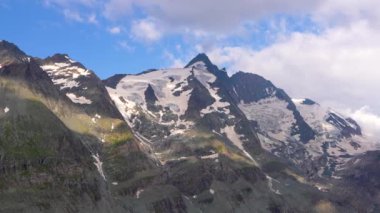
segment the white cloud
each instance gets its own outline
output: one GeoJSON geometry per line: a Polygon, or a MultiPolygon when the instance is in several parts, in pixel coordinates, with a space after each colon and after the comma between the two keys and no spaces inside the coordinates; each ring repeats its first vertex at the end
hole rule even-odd
{"type": "Polygon", "coordinates": [[[134,47],[130,45],[128,41],[122,40],[123,41],[119,41],[117,44],[118,49],[120,49],[125,50],[129,52],[133,52],[135,49],[134,47]]]}
{"type": "Polygon", "coordinates": [[[132,5],[134,1],[135,0],[110,0],[105,3],[103,11],[104,16],[109,19],[115,19],[120,18],[126,15],[131,15],[133,11],[132,5]]]}
{"type": "Polygon", "coordinates": [[[43,2],[45,6],[57,9],[58,10],[63,14],[66,19],[82,23],[94,24],[98,24],[97,14],[96,10],[96,6],[100,3],[98,1],[94,0],[44,0],[43,2]]]}
{"type": "Polygon", "coordinates": [[[96,14],[92,14],[90,16],[89,14],[87,21],[89,22],[87,23],[94,24],[98,24],[98,22],[96,14]]]}
{"type": "Polygon", "coordinates": [[[72,20],[78,22],[84,22],[84,18],[82,16],[79,12],[68,9],[65,9],[63,12],[64,15],[66,19],[72,20]]]}
{"type": "Polygon", "coordinates": [[[334,24],[345,24],[353,22],[360,20],[366,20],[374,27],[380,27],[380,1],[372,0],[363,0],[359,1],[355,0],[324,0],[323,4],[316,8],[313,14],[315,19],[320,21],[334,24]]]}
{"type": "Polygon", "coordinates": [[[138,40],[140,40],[146,42],[154,42],[160,40],[162,36],[162,33],[158,30],[156,25],[155,22],[149,19],[142,19],[144,20],[140,20],[133,22],[131,30],[132,36],[138,40]]]}
{"type": "Polygon", "coordinates": [[[284,89],[294,97],[309,97],[321,101],[333,101],[352,107],[357,108],[364,105],[369,105],[374,108],[379,110],[376,112],[380,114],[380,96],[378,82],[380,82],[380,61],[378,57],[380,54],[380,46],[379,31],[373,28],[366,22],[357,22],[348,27],[343,27],[331,28],[319,35],[308,33],[294,33],[289,37],[261,50],[257,51],[246,47],[230,47],[218,48],[207,51],[212,59],[218,64],[226,64],[233,70],[242,70],[257,73],[265,77],[284,89]]]}
{"type": "Polygon", "coordinates": [[[97,2],[97,0],[44,0],[45,5],[55,5],[63,7],[70,7],[80,5],[88,7],[90,7],[94,6],[97,2]]]}
{"type": "Polygon", "coordinates": [[[122,30],[121,27],[117,26],[113,27],[112,27],[108,29],[108,32],[112,34],[116,34],[114,35],[119,34],[123,31],[122,30]]]}
{"type": "MultiPolygon", "coordinates": [[[[169,68],[181,68],[185,66],[187,64],[181,59],[180,59],[177,57],[172,53],[168,51],[164,51],[164,55],[163,53],[165,59],[169,62],[168,65],[169,63],[169,68]]],[[[181,48],[177,46],[177,48],[178,48],[180,49],[181,48]]],[[[178,52],[178,49],[177,50],[178,52]]]]}
{"type": "Polygon", "coordinates": [[[179,1],[165,0],[156,1],[146,0],[109,0],[105,6],[105,12],[106,16],[113,19],[131,14],[133,7],[137,7],[145,12],[150,16],[158,20],[166,27],[180,29],[189,28],[193,30],[210,31],[216,31],[218,32],[231,29],[245,21],[254,20],[273,15],[275,13],[285,13],[298,14],[308,12],[319,4],[322,0],[311,1],[297,0],[290,1],[276,0],[269,0],[265,1],[257,0],[240,0],[236,1],[224,0],[183,0],[179,1]]]}
{"type": "Polygon", "coordinates": [[[207,35],[214,36],[215,33],[222,34],[231,34],[246,24],[270,18],[280,14],[293,16],[298,19],[308,17],[312,17],[313,20],[332,25],[361,20],[365,20],[380,24],[380,1],[368,0],[356,1],[358,0],[315,0],[311,1],[297,0],[288,1],[278,0],[238,0],[234,1],[226,0],[183,0],[179,1],[167,0],[154,1],[150,0],[44,0],[46,5],[54,5],[66,9],[78,11],[78,9],[91,9],[96,10],[97,15],[102,15],[111,20],[125,20],[126,16],[130,16],[132,21],[137,15],[142,19],[149,17],[155,20],[156,26],[165,30],[165,32],[173,32],[181,34],[185,34],[189,32],[193,32],[198,35],[207,35]]]}
{"type": "Polygon", "coordinates": [[[98,22],[96,14],[92,14],[88,15],[82,14],[79,12],[75,10],[68,9],[64,9],[63,11],[64,17],[68,20],[69,20],[82,23],[96,24],[94,25],[98,24],[98,22]]]}
{"type": "Polygon", "coordinates": [[[373,139],[375,143],[380,143],[380,116],[376,115],[368,106],[365,106],[355,111],[351,110],[347,110],[346,113],[350,114],[350,117],[357,121],[362,128],[364,132],[365,135],[371,139],[373,139]]]}

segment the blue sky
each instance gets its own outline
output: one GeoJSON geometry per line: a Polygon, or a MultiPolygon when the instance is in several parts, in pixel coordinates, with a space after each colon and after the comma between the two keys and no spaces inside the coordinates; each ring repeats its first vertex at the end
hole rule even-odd
{"type": "Polygon", "coordinates": [[[136,42],[130,41],[129,35],[115,35],[108,32],[108,27],[113,25],[104,20],[99,19],[97,24],[91,23],[83,23],[65,17],[58,8],[54,8],[51,6],[47,6],[41,1],[14,0],[6,1],[1,5],[0,10],[1,39],[7,40],[16,44],[28,54],[39,57],[46,57],[55,53],[67,53],[73,58],[85,64],[88,68],[92,69],[103,78],[108,77],[114,73],[127,72],[139,72],[148,68],[153,68],[157,66],[170,66],[169,61],[165,63],[161,50],[170,48],[174,45],[169,41],[164,40],[153,45],[147,45],[141,42],[136,42]],[[128,43],[128,48],[122,45],[128,43]]]}
{"type": "Polygon", "coordinates": [[[234,0],[43,0],[0,0],[0,38],[15,43],[28,54],[39,57],[46,57],[56,53],[67,53],[74,59],[83,63],[86,67],[95,71],[102,79],[117,73],[136,73],[150,68],[181,67],[199,52],[205,52],[217,66],[226,66],[230,75],[239,70],[257,73],[267,78],[296,98],[308,97],[328,106],[332,106],[345,112],[371,128],[380,135],[380,104],[379,100],[380,64],[380,1],[370,0],[315,0],[311,1],[299,0],[234,0]]]}
{"type": "Polygon", "coordinates": [[[235,45],[246,46],[256,49],[264,48],[276,39],[275,35],[284,29],[274,29],[272,25],[276,22],[287,21],[287,31],[291,32],[298,31],[315,30],[310,19],[305,18],[299,19],[280,13],[268,14],[269,19],[257,18],[253,20],[242,20],[241,26],[224,28],[219,26],[209,32],[203,29],[210,26],[188,27],[183,25],[158,27],[153,18],[141,7],[116,17],[109,17],[105,12],[107,5],[107,1],[81,0],[77,1],[63,0],[0,0],[0,10],[1,38],[16,44],[28,54],[39,57],[46,57],[56,53],[66,53],[96,72],[100,77],[105,78],[117,73],[135,73],[151,68],[169,67],[184,64],[199,52],[205,51],[209,48],[217,46],[235,45]],[[245,31],[242,33],[238,32],[234,34],[230,32],[236,30],[245,31]],[[157,30],[157,35],[151,30],[157,30]],[[153,34],[152,36],[143,34],[153,34]]]}

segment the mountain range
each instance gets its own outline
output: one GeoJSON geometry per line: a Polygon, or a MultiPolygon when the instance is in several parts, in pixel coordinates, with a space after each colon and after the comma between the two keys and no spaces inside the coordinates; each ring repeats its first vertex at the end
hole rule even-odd
{"type": "Polygon", "coordinates": [[[220,69],[204,54],[199,54],[183,68],[163,69],[152,69],[136,74],[118,74],[102,81],[95,73],[65,54],[57,54],[44,59],[29,56],[12,43],[0,41],[0,212],[380,212],[380,148],[376,142],[366,137],[365,130],[355,121],[328,107],[309,99],[293,99],[283,90],[259,75],[241,71],[229,76],[225,69],[220,69]]]}

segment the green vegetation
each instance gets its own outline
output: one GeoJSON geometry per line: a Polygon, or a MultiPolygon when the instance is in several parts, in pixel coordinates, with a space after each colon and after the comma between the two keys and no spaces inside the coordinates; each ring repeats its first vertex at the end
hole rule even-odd
{"type": "MultiPolygon", "coordinates": [[[[41,138],[40,134],[36,133],[35,133],[30,137],[15,142],[14,140],[9,140],[9,136],[5,135],[9,133],[4,133],[5,137],[4,138],[0,138],[0,150],[4,151],[5,155],[16,159],[38,159],[48,157],[53,155],[53,151],[48,148],[43,147],[41,143],[41,138]]],[[[5,132],[9,131],[6,128],[4,132],[5,132]]]]}
{"type": "MultiPolygon", "coordinates": [[[[114,130],[111,132],[107,134],[105,139],[111,146],[111,148],[115,148],[125,144],[133,140],[133,135],[131,131],[125,123],[116,123],[114,130]]],[[[111,126],[111,125],[110,121],[109,124],[106,126],[111,126]]]]}
{"type": "Polygon", "coordinates": [[[115,148],[124,144],[125,144],[133,139],[133,136],[131,132],[129,131],[124,131],[126,132],[118,133],[114,133],[110,134],[106,137],[106,141],[108,142],[115,148]]]}
{"type": "Polygon", "coordinates": [[[50,147],[48,141],[51,140],[52,130],[58,129],[58,124],[51,119],[51,114],[46,112],[42,103],[35,101],[26,101],[19,110],[14,106],[12,110],[21,112],[17,115],[10,116],[0,122],[0,150],[8,157],[16,159],[26,159],[30,160],[43,158],[51,156],[55,153],[53,151],[50,147]],[[24,115],[22,111],[33,112],[29,115],[24,115]],[[49,131],[48,127],[52,127],[49,131]]]}

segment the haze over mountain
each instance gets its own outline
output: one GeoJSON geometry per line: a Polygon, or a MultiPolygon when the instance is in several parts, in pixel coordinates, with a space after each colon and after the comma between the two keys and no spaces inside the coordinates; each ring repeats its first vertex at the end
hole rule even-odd
{"type": "Polygon", "coordinates": [[[380,157],[379,146],[354,119],[310,99],[292,99],[285,90],[279,88],[270,81],[258,75],[241,71],[229,76],[226,70],[218,68],[205,54],[199,54],[182,68],[153,69],[134,74],[118,74],[101,81],[95,73],[65,54],[58,54],[42,59],[27,55],[15,45],[6,41],[0,41],[0,204],[0,211],[7,212],[376,212],[380,211],[380,174],[378,168],[380,157]]]}

